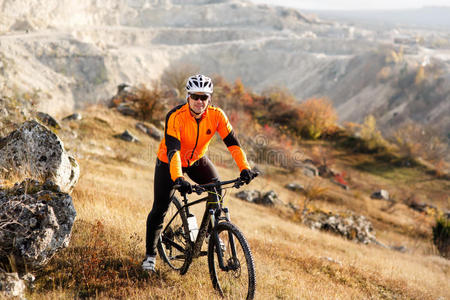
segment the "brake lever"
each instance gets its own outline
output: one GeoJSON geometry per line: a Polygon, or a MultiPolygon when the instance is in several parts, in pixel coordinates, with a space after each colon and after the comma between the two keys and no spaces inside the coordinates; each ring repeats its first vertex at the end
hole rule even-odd
{"type": "Polygon", "coordinates": [[[239,177],[239,180],[234,183],[233,187],[238,189],[239,188],[244,185],[244,183],[239,177]]]}
{"type": "Polygon", "coordinates": [[[194,192],[198,195],[203,194],[201,193],[205,192],[205,189],[201,187],[196,185],[197,186],[193,186],[193,188],[194,192]]]}

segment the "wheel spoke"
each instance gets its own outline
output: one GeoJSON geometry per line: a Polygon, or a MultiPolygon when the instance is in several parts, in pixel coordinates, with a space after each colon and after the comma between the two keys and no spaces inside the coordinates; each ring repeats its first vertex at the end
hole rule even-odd
{"type": "Polygon", "coordinates": [[[224,251],[222,251],[224,267],[223,270],[219,264],[218,255],[219,251],[215,251],[216,243],[210,245],[208,257],[211,277],[214,287],[224,296],[233,299],[252,299],[254,295],[255,285],[255,278],[253,260],[249,247],[245,239],[238,229],[233,225],[229,223],[221,223],[216,228],[218,235],[224,246],[224,251]]]}
{"type": "Polygon", "coordinates": [[[183,270],[187,271],[187,266],[191,262],[187,260],[188,256],[186,255],[188,246],[187,224],[187,221],[185,217],[184,211],[179,212],[180,204],[176,198],[173,198],[165,218],[165,222],[158,245],[158,250],[163,260],[172,268],[176,270],[183,270]]]}

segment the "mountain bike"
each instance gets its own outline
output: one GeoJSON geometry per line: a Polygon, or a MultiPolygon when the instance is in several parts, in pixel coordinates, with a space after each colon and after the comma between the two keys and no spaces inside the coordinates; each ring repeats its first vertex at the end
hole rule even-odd
{"type": "Polygon", "coordinates": [[[172,269],[179,271],[183,276],[188,270],[194,258],[207,255],[209,271],[213,286],[223,297],[235,299],[254,299],[256,284],[254,262],[250,248],[247,241],[241,231],[235,225],[231,223],[229,210],[223,204],[223,198],[218,191],[219,189],[240,188],[245,182],[238,178],[233,180],[218,182],[202,185],[193,185],[193,191],[198,194],[208,193],[207,197],[188,203],[187,194],[182,195],[183,199],[183,204],[173,195],[166,218],[166,222],[161,233],[157,247],[158,251],[164,262],[168,264],[172,269]],[[193,215],[190,211],[190,207],[206,201],[206,207],[199,229],[193,215]],[[207,246],[207,251],[200,250],[206,238],[207,246]]]}

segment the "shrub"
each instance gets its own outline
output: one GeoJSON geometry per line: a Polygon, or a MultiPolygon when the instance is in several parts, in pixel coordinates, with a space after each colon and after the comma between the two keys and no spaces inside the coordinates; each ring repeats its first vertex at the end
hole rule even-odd
{"type": "Polygon", "coordinates": [[[442,216],[436,220],[436,224],[435,225],[432,229],[433,233],[433,241],[441,255],[446,258],[450,258],[450,221],[447,217],[442,216]]]}
{"type": "Polygon", "coordinates": [[[420,157],[434,164],[437,170],[445,169],[445,161],[448,157],[448,144],[443,141],[439,136],[438,130],[431,127],[412,122],[407,122],[397,129],[393,135],[392,140],[400,155],[406,158],[413,160],[420,157]]]}
{"type": "Polygon", "coordinates": [[[163,100],[162,91],[158,85],[154,85],[152,88],[148,88],[144,85],[142,85],[137,88],[136,96],[133,101],[135,107],[138,114],[138,118],[144,121],[150,121],[150,122],[162,119],[163,114],[165,110],[165,102],[163,100]]]}
{"type": "Polygon", "coordinates": [[[370,152],[378,152],[383,149],[385,149],[388,145],[387,141],[383,137],[381,133],[377,128],[376,121],[375,117],[372,115],[368,115],[365,119],[360,129],[359,134],[360,138],[364,141],[367,148],[370,152]]]}
{"type": "Polygon", "coordinates": [[[332,131],[336,128],[337,114],[332,105],[330,101],[324,98],[312,98],[300,104],[298,108],[299,110],[299,118],[297,124],[302,136],[303,137],[311,139],[317,139],[328,132],[332,131]]]}
{"type": "Polygon", "coordinates": [[[358,124],[350,122],[345,123],[345,130],[347,134],[342,135],[340,141],[340,145],[347,148],[351,148],[353,151],[363,153],[378,153],[384,150],[389,147],[389,143],[384,139],[380,131],[377,129],[375,116],[369,115],[365,119],[363,124],[358,124]]]}

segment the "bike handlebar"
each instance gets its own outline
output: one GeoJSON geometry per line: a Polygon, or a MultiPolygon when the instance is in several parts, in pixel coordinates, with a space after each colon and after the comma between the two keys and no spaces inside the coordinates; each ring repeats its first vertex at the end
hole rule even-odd
{"type": "MultiPolygon", "coordinates": [[[[207,184],[197,185],[193,185],[192,188],[193,192],[197,193],[199,195],[204,192],[213,188],[217,188],[228,184],[233,184],[232,188],[239,188],[246,183],[239,177],[237,178],[232,180],[224,181],[219,181],[207,184]]],[[[173,187],[174,189],[178,189],[181,185],[174,185],[173,187]]],[[[256,171],[255,176],[255,177],[259,175],[256,171]]]]}

